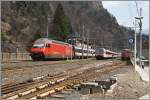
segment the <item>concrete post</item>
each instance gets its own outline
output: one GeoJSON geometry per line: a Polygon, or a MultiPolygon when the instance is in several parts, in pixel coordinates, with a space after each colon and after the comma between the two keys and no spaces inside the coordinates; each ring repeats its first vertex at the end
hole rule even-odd
{"type": "Polygon", "coordinates": [[[135,32],[134,45],[134,68],[136,68],[136,18],[135,20],[135,32]]]}

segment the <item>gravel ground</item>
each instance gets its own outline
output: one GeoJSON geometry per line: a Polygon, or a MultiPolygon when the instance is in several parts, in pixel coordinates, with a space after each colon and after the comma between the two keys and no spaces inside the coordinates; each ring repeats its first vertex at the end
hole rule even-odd
{"type": "MultiPolygon", "coordinates": [[[[30,78],[36,77],[48,74],[48,73],[53,74],[59,73],[65,71],[69,69],[80,68],[84,66],[94,66],[97,64],[103,63],[105,62],[104,60],[86,59],[87,60],[83,60],[67,61],[58,61],[57,63],[53,61],[37,62],[19,62],[15,64],[16,63],[4,63],[2,67],[2,84],[4,84],[14,82],[21,82],[26,80],[30,78]]],[[[118,69],[113,71],[109,73],[106,73],[101,76],[97,77],[96,81],[97,80],[103,80],[108,78],[113,75],[117,75],[118,82],[118,86],[114,89],[113,93],[107,93],[104,95],[98,93],[90,95],[80,95],[78,91],[74,91],[70,94],[68,95],[64,95],[66,99],[64,100],[94,100],[113,99],[119,99],[117,100],[124,99],[137,99],[142,96],[148,93],[148,83],[142,81],[137,73],[135,73],[134,69],[131,65],[127,65],[122,68],[118,68],[118,69]]],[[[56,100],[61,100],[59,99],[49,97],[49,99],[56,100]]]]}
{"type": "MultiPolygon", "coordinates": [[[[97,80],[103,80],[108,78],[113,75],[117,75],[117,80],[118,84],[117,87],[115,87],[113,92],[111,93],[107,93],[104,95],[100,93],[90,94],[83,95],[79,93],[81,92],[76,91],[73,91],[69,94],[59,94],[63,97],[65,97],[65,100],[105,100],[103,99],[110,100],[122,100],[120,99],[126,100],[130,99],[134,100],[139,98],[144,95],[148,93],[148,83],[144,82],[140,79],[140,76],[136,73],[135,72],[133,68],[134,67],[130,65],[128,66],[124,66],[123,68],[119,68],[116,70],[109,73],[104,74],[103,76],[97,77],[96,81],[97,80]]],[[[55,100],[60,100],[60,99],[49,97],[46,99],[55,100]]]]}
{"type": "Polygon", "coordinates": [[[48,74],[56,74],[62,72],[63,72],[70,69],[79,68],[83,66],[91,64],[91,66],[95,63],[100,63],[104,62],[104,60],[100,60],[98,61],[94,59],[85,59],[83,60],[64,61],[45,61],[33,62],[29,61],[25,62],[11,63],[4,63],[2,66],[2,72],[1,74],[2,78],[2,82],[0,83],[5,84],[13,82],[22,82],[31,78],[39,77],[40,76],[44,75],[44,76],[48,74]]]}
{"type": "MultiPolygon", "coordinates": [[[[133,66],[128,66],[124,68],[120,68],[114,71],[113,71],[107,75],[103,75],[106,76],[105,78],[109,77],[108,76],[111,75],[109,76],[116,74],[117,74],[118,84],[116,88],[114,89],[113,93],[106,93],[105,95],[97,94],[90,95],[87,100],[96,100],[103,99],[101,100],[106,99],[115,99],[119,100],[124,99],[137,99],[144,95],[148,93],[148,83],[145,82],[141,80],[140,76],[134,71],[133,66]]],[[[103,76],[103,80],[104,78],[103,76]]]]}
{"type": "Polygon", "coordinates": [[[137,99],[142,96],[148,93],[148,87],[149,89],[148,83],[145,82],[141,80],[140,75],[139,77],[138,73],[133,70],[130,70],[128,73],[118,77],[118,87],[116,87],[114,93],[113,92],[114,97],[118,99],[122,98],[129,99],[137,99]]]}

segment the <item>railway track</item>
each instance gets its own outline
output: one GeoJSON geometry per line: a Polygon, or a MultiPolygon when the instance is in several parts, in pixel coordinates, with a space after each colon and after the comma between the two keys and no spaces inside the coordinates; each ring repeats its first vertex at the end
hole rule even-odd
{"type": "MultiPolygon", "coordinates": [[[[6,65],[4,66],[2,68],[2,85],[8,84],[13,85],[15,83],[17,84],[19,82],[23,82],[27,80],[28,79],[33,78],[39,76],[45,76],[45,75],[50,73],[52,74],[56,74],[66,70],[74,68],[78,68],[78,66],[81,66],[86,64],[95,63],[97,62],[96,60],[92,58],[93,59],[88,59],[80,61],[79,60],[67,61],[60,61],[60,63],[55,61],[56,62],[44,62],[42,61],[39,65],[39,62],[35,62],[30,65],[30,63],[23,63],[22,65],[22,63],[18,65],[15,65],[16,66],[18,67],[13,68],[15,66],[12,64],[8,65],[8,66],[12,66],[12,68],[11,69],[7,69],[7,67],[6,65]],[[20,66],[20,67],[17,66],[21,65],[20,66]],[[30,66],[30,67],[28,66],[29,64],[30,66]],[[3,70],[4,67],[5,70],[3,70]],[[39,66],[36,66],[37,65],[39,66]],[[6,69],[5,67],[6,66],[6,69]]],[[[99,62],[103,62],[107,60],[100,60],[99,62]]],[[[112,59],[108,59],[107,61],[111,60],[112,59]]]]}
{"type": "MultiPolygon", "coordinates": [[[[10,84],[2,85],[1,91],[2,95],[5,94],[7,94],[18,90],[26,88],[32,86],[33,88],[33,85],[37,84],[36,85],[35,87],[39,86],[41,84],[43,84],[50,81],[49,80],[51,80],[52,81],[53,79],[53,81],[56,80],[57,80],[61,77],[63,77],[67,75],[64,73],[60,73],[56,75],[50,75],[48,74],[47,76],[43,77],[44,76],[40,77],[31,79],[21,83],[14,83],[10,84]],[[37,85],[39,82],[40,84],[38,85],[37,85]]],[[[70,69],[68,71],[72,70],[74,69],[70,69]]]]}
{"type": "Polygon", "coordinates": [[[2,67],[1,71],[15,70],[19,69],[17,70],[21,69],[26,68],[32,68],[36,67],[45,66],[56,65],[57,63],[57,65],[61,64],[72,63],[76,63],[81,61],[77,60],[73,60],[72,62],[62,61],[36,61],[35,65],[34,63],[33,65],[34,62],[32,61],[28,62],[24,61],[26,62],[22,62],[18,63],[18,65],[17,67],[15,62],[15,65],[12,67],[12,65],[10,65],[11,67],[6,67],[8,66],[7,62],[6,65],[2,65],[2,67]],[[26,65],[26,63],[33,63],[29,65],[30,64],[26,65]],[[37,62],[39,64],[36,64],[37,62]]]}
{"type": "MultiPolygon", "coordinates": [[[[53,75],[53,79],[54,78],[57,76],[59,76],[63,74],[61,73],[65,74],[62,72],[55,74],[51,74],[51,75],[49,74],[45,76],[33,78],[34,79],[30,79],[24,82],[18,83],[20,82],[14,82],[2,85],[1,89],[2,91],[2,94],[5,94],[9,92],[3,92],[4,91],[7,89],[7,90],[12,88],[18,88],[20,86],[24,86],[29,84],[30,85],[31,84],[32,86],[33,82],[31,82],[39,79],[42,79],[43,77],[47,77],[48,75],[48,78],[52,78],[53,75]],[[29,83],[29,81],[30,81],[30,82],[29,83]]],[[[66,72],[70,71],[74,71],[76,69],[81,67],[79,65],[79,67],[67,69],[66,72]]],[[[41,81],[43,80],[39,80],[41,81]]],[[[16,89],[16,90],[17,90],[18,89],[16,89]]]]}
{"type": "Polygon", "coordinates": [[[39,80],[34,81],[20,84],[6,86],[2,86],[2,98],[5,99],[13,99],[17,98],[22,99],[28,99],[35,98],[33,99],[39,98],[43,98],[48,95],[55,92],[59,91],[66,88],[69,88],[76,84],[80,84],[80,83],[89,79],[93,79],[94,78],[99,74],[105,73],[120,67],[126,64],[119,63],[111,64],[113,63],[109,64],[98,65],[98,66],[86,68],[76,69],[74,69],[66,71],[65,72],[58,75],[45,77],[39,80]]]}

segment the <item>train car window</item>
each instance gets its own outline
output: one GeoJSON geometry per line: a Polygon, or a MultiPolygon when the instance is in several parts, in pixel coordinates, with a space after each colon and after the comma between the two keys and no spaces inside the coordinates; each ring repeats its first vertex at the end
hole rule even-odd
{"type": "Polygon", "coordinates": [[[75,51],[79,53],[80,53],[80,49],[77,49],[76,47],[75,51]]]}
{"type": "Polygon", "coordinates": [[[84,53],[87,53],[87,50],[84,50],[84,53]]]}
{"type": "Polygon", "coordinates": [[[101,53],[105,53],[105,50],[102,48],[100,48],[99,51],[101,53]]]}
{"type": "Polygon", "coordinates": [[[82,53],[82,49],[79,49],[79,53],[82,53]]]}
{"type": "Polygon", "coordinates": [[[74,50],[77,52],[79,52],[79,50],[77,49],[74,50]]]}
{"type": "Polygon", "coordinates": [[[82,53],[82,49],[79,49],[79,53],[82,53]]]}

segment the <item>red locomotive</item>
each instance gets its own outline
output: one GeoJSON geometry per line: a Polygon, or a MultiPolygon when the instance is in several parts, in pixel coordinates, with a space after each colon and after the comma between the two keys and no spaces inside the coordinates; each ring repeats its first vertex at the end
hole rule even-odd
{"type": "Polygon", "coordinates": [[[132,54],[131,50],[129,49],[123,49],[121,55],[122,60],[129,60],[132,54]]]}
{"type": "Polygon", "coordinates": [[[62,42],[53,40],[46,38],[41,38],[37,40],[34,42],[33,48],[32,46],[30,55],[33,60],[40,60],[46,58],[68,58],[66,57],[71,58],[69,57],[74,56],[73,49],[72,45],[71,45],[67,43],[62,42]]]}
{"type": "Polygon", "coordinates": [[[108,50],[104,48],[96,48],[95,52],[95,56],[97,60],[100,59],[109,58],[118,57],[118,53],[108,50]]]}
{"type": "MultiPolygon", "coordinates": [[[[67,43],[54,40],[46,38],[41,38],[37,40],[34,43],[32,49],[31,47],[31,51],[30,55],[33,60],[41,60],[47,58],[57,59],[59,58],[63,59],[68,58],[76,58],[74,57],[79,58],[77,57],[81,58],[82,54],[82,48],[75,46],[72,45],[67,43]]],[[[90,57],[94,57],[95,55],[94,56],[95,50],[93,49],[89,49],[89,50],[86,48],[87,49],[83,48],[83,56],[87,56],[87,51],[89,52],[88,55],[90,57]]]]}

